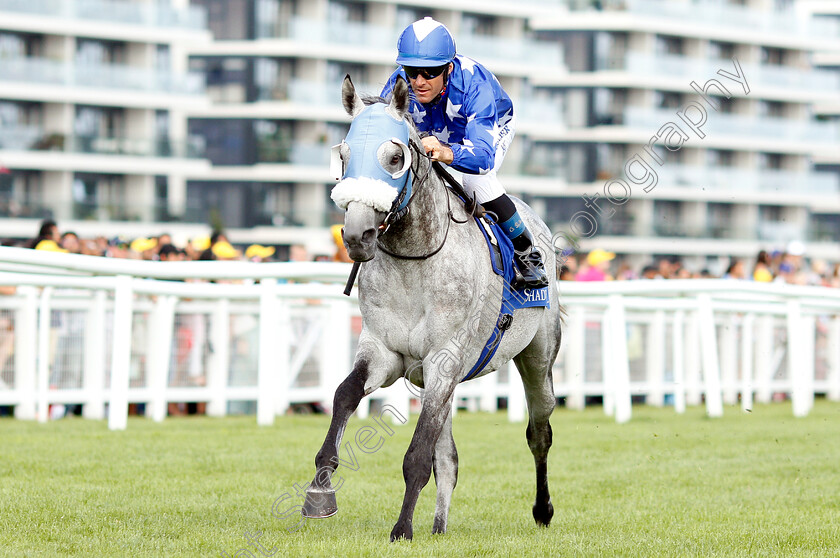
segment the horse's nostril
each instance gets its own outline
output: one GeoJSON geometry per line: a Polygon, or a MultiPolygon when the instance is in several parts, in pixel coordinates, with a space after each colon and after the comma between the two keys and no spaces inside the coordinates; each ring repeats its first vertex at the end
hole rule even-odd
{"type": "Polygon", "coordinates": [[[366,244],[374,241],[376,237],[376,228],[369,228],[363,233],[362,238],[362,242],[366,244]]]}

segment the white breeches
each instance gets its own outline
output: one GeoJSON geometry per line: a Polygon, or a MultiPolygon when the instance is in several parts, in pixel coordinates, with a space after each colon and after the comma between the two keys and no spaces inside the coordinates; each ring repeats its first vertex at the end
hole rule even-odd
{"type": "Polygon", "coordinates": [[[494,145],[495,149],[494,167],[484,175],[463,174],[463,186],[467,194],[471,196],[475,194],[478,203],[484,203],[495,199],[506,193],[504,188],[497,176],[497,171],[501,166],[505,156],[515,134],[515,114],[508,123],[500,129],[494,145]]]}

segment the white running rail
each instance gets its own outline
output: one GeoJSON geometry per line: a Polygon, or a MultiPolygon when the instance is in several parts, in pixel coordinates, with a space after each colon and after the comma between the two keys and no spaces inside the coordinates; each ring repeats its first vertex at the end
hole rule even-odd
{"type": "MultiPolygon", "coordinates": [[[[49,421],[51,407],[80,404],[85,418],[107,418],[110,429],[125,429],[130,405],[145,405],[145,415],[159,421],[166,418],[170,404],[188,401],[205,403],[208,416],[254,412],[260,425],[270,424],[293,404],[315,402],[330,410],[333,392],[350,369],[360,326],[356,297],[343,297],[342,288],[351,266],[337,263],[147,262],[52,253],[0,247],[0,285],[16,286],[16,294],[0,297],[0,406],[13,406],[16,418],[49,421]]],[[[562,348],[554,369],[555,394],[572,409],[599,402],[619,423],[631,419],[633,402],[672,406],[681,413],[687,405],[705,404],[708,416],[720,416],[726,407],[790,398],[795,416],[807,415],[817,395],[840,401],[840,290],[721,280],[560,283],[561,299],[567,311],[562,348]]],[[[525,399],[514,368],[510,367],[458,387],[457,407],[493,412],[506,403],[510,420],[525,420],[525,399]]],[[[422,391],[400,382],[373,395],[405,413],[414,409],[422,391]]],[[[370,402],[365,400],[357,413],[366,417],[370,402]]]]}

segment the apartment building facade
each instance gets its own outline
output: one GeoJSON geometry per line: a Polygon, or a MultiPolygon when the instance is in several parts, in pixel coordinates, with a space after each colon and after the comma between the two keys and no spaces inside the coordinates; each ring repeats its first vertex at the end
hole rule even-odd
{"type": "Polygon", "coordinates": [[[186,175],[208,170],[202,138],[188,135],[185,108],[207,104],[203,75],[188,73],[185,46],[210,41],[204,13],[183,1],[121,3],[98,0],[72,2],[0,0],[0,236],[15,238],[35,236],[38,220],[51,217],[83,234],[123,234],[135,228],[178,221],[186,214],[186,175]]]}
{"type": "Polygon", "coordinates": [[[329,198],[328,148],[341,140],[350,124],[338,97],[341,79],[349,73],[359,89],[376,95],[394,68],[396,38],[407,24],[429,15],[452,29],[460,53],[478,59],[495,72],[515,103],[518,133],[501,173],[508,190],[530,202],[555,232],[566,231],[582,251],[597,247],[616,251],[640,266],[654,256],[680,256],[699,270],[729,256],[752,257],[758,249],[783,248],[791,239],[808,241],[809,255],[840,260],[834,241],[840,233],[838,101],[838,24],[829,2],[767,0],[530,0],[523,2],[452,0],[442,9],[414,0],[173,0],[166,2],[86,0],[67,2],[0,0],[0,130],[1,201],[0,237],[32,229],[32,219],[48,214],[74,228],[152,234],[165,228],[182,240],[212,225],[223,225],[236,243],[305,244],[315,253],[331,250],[325,227],[341,219],[329,198]],[[693,133],[678,114],[696,102],[706,119],[693,133]],[[669,122],[692,135],[674,150],[677,135],[650,141],[669,122]],[[743,85],[719,71],[745,78],[743,85]]]}
{"type": "Polygon", "coordinates": [[[818,20],[793,2],[762,0],[619,0],[602,2],[569,2],[568,9],[530,22],[540,36],[563,42],[569,74],[559,81],[537,80],[535,86],[565,91],[567,131],[557,136],[541,138],[556,160],[563,160],[570,188],[560,197],[548,200],[547,219],[561,227],[583,212],[593,218],[576,226],[583,248],[598,246],[626,254],[639,266],[656,256],[680,256],[694,268],[712,267],[718,273],[724,256],[754,257],[759,249],[783,249],[791,241],[807,241],[809,256],[838,259],[834,223],[840,186],[838,175],[823,166],[840,155],[840,134],[836,123],[820,118],[819,107],[836,105],[840,83],[838,72],[813,68],[816,53],[835,50],[840,38],[836,21],[818,20]],[[690,121],[703,122],[692,131],[690,121]],[[600,195],[600,209],[592,199],[600,195]]]}

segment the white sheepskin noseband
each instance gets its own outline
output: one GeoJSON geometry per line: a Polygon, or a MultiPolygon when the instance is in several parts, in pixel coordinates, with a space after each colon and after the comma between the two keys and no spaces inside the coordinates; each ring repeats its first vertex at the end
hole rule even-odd
{"type": "Polygon", "coordinates": [[[342,180],[332,189],[331,198],[341,210],[346,210],[350,202],[358,202],[371,207],[381,212],[388,212],[399,193],[397,189],[380,180],[367,177],[350,177],[342,180]]]}

